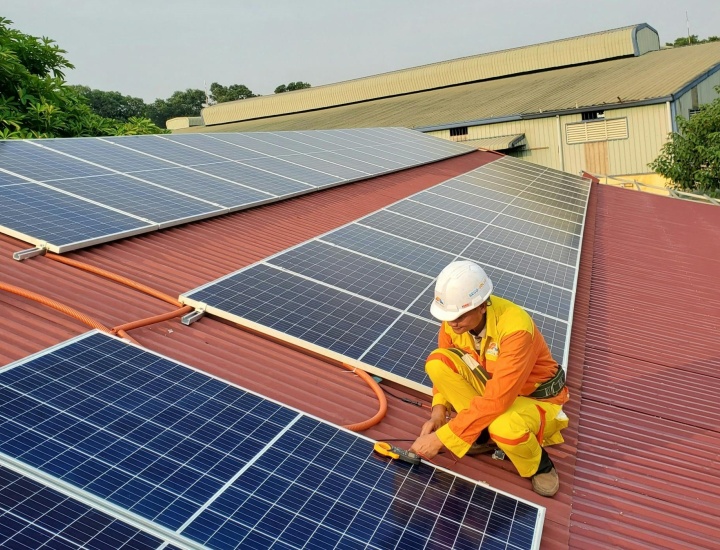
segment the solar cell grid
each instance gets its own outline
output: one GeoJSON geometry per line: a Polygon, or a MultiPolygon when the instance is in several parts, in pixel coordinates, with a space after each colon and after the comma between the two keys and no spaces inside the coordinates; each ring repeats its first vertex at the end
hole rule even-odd
{"type": "Polygon", "coordinates": [[[383,232],[356,224],[352,224],[319,238],[319,240],[332,243],[387,262],[402,267],[433,277],[446,265],[454,259],[453,255],[418,243],[414,243],[383,232]]]}
{"type": "MultiPolygon", "coordinates": [[[[355,179],[368,177],[371,173],[349,166],[346,162],[345,164],[334,162],[324,160],[313,155],[300,155],[287,159],[305,167],[338,176],[344,179],[355,179]]],[[[377,173],[376,169],[373,173],[377,173]]]]}
{"type": "Polygon", "coordinates": [[[396,308],[405,309],[431,281],[430,277],[396,267],[392,265],[318,241],[312,241],[276,257],[267,259],[267,263],[313,279],[396,308]]]}
{"type": "Polygon", "coordinates": [[[579,222],[573,221],[574,216],[557,217],[519,206],[513,204],[508,206],[504,209],[503,214],[538,224],[569,232],[575,234],[579,234],[582,229],[582,216],[579,222]]]}
{"type": "Polygon", "coordinates": [[[312,153],[326,150],[329,143],[324,147],[312,142],[304,136],[297,132],[278,132],[276,133],[264,132],[262,133],[253,133],[252,137],[259,139],[265,142],[283,147],[290,151],[298,153],[312,153]]]}
{"type": "Polygon", "coordinates": [[[190,166],[217,162],[225,160],[223,157],[199,150],[195,148],[186,146],[173,140],[163,139],[156,136],[122,136],[116,137],[99,138],[126,148],[131,149],[143,154],[150,155],[163,160],[183,166],[190,166]]]}
{"type": "Polygon", "coordinates": [[[462,256],[468,259],[477,258],[483,258],[483,265],[493,266],[538,280],[572,290],[575,272],[574,266],[570,266],[497,245],[497,244],[478,239],[472,242],[462,256]]]}
{"type": "Polygon", "coordinates": [[[10,185],[14,185],[30,183],[27,180],[8,174],[4,172],[0,171],[0,187],[10,185]]]}
{"type": "Polygon", "coordinates": [[[551,206],[559,210],[565,210],[577,213],[581,215],[584,211],[584,202],[567,196],[556,191],[544,191],[533,188],[528,188],[520,194],[522,198],[538,204],[551,206]]]}
{"type": "Polygon", "coordinates": [[[53,182],[49,185],[54,188],[95,201],[101,204],[144,219],[156,224],[161,224],[176,220],[184,220],[209,214],[219,211],[221,208],[206,201],[186,196],[168,189],[148,184],[120,174],[114,174],[78,179],[67,179],[53,182]]]}
{"type": "MultiPolygon", "coordinates": [[[[59,453],[62,445],[87,459],[58,461],[54,468],[39,465],[49,483],[61,478],[101,509],[73,505],[70,518],[74,524],[87,513],[103,518],[83,535],[91,541],[120,531],[139,548],[157,548],[156,532],[180,547],[195,543],[211,549],[272,547],[325,549],[330,545],[345,548],[467,547],[484,541],[518,550],[538,548],[544,509],[425,463],[414,467],[372,453],[373,441],[308,416],[105,334],[91,332],[0,371],[1,399],[0,430],[4,430],[0,451],[30,469],[35,463],[19,446],[7,443],[6,436],[17,441],[28,435],[37,446],[53,444],[59,453]],[[74,406],[75,401],[44,403],[45,395],[64,393],[72,385],[82,388],[82,393],[107,408],[102,416],[82,417],[74,406]],[[150,534],[134,531],[101,511],[108,500],[127,512],[125,517],[143,519],[150,534]],[[84,427],[71,438],[58,426],[48,432],[49,419],[64,419],[67,425],[84,427]],[[153,468],[181,445],[185,447],[173,469],[153,468]],[[209,447],[219,451],[190,467],[187,462],[209,447]],[[30,402],[37,408],[51,407],[52,415],[26,415],[30,402]],[[197,479],[205,476],[222,482],[198,491],[197,479]],[[138,423],[116,423],[129,414],[146,416],[138,423]],[[98,492],[98,479],[115,486],[115,492],[98,492]],[[213,422],[234,434],[204,428],[213,422]],[[116,476],[132,469],[136,475],[119,481],[116,476]],[[243,458],[231,465],[226,459],[243,451],[243,458]],[[189,424],[183,418],[192,414],[202,418],[189,424]],[[160,489],[177,497],[162,501],[160,489]],[[250,440],[260,440],[259,447],[247,448],[250,440]],[[97,529],[103,522],[112,528],[97,529]],[[83,468],[90,461],[94,461],[93,468],[83,468]],[[127,450],[137,444],[134,455],[127,450]]],[[[14,522],[8,530],[21,532],[24,527],[43,528],[43,508],[26,513],[24,526],[14,522]]],[[[17,501],[37,493],[34,488],[12,497],[17,501]]],[[[68,501],[54,495],[46,509],[68,501]]],[[[7,486],[18,482],[12,475],[0,476],[7,486]]]]}
{"type": "Polygon", "coordinates": [[[521,234],[577,249],[580,244],[580,236],[577,234],[573,234],[509,216],[501,215],[494,220],[493,225],[498,227],[489,226],[481,235],[482,238],[487,239],[487,235],[495,230],[507,229],[521,234]]]}
{"type": "Polygon", "coordinates": [[[207,174],[218,177],[243,186],[259,200],[306,191],[314,189],[314,185],[302,181],[298,181],[269,171],[234,162],[222,162],[195,166],[191,169],[201,174],[207,174]]]}
{"type": "Polygon", "coordinates": [[[552,173],[546,173],[534,183],[532,187],[527,190],[532,191],[536,191],[539,193],[558,194],[560,198],[575,204],[583,204],[587,195],[588,189],[580,186],[573,186],[564,182],[562,179],[554,177],[552,173]]]}
{"type": "Polygon", "coordinates": [[[32,142],[17,140],[10,140],[6,141],[0,140],[0,158],[2,158],[2,169],[39,182],[50,181],[72,177],[83,177],[111,173],[111,170],[93,165],[32,144],[32,142]]]}
{"type": "Polygon", "coordinates": [[[458,203],[464,203],[488,210],[494,213],[500,212],[506,207],[507,203],[504,199],[507,195],[488,190],[483,191],[478,187],[480,191],[478,194],[455,188],[450,181],[446,184],[437,186],[432,189],[432,193],[454,201],[458,203]],[[495,198],[489,196],[494,193],[495,198]]]}
{"type": "Polygon", "coordinates": [[[468,245],[472,241],[472,237],[448,230],[438,226],[387,211],[380,211],[362,219],[359,223],[365,226],[372,227],[407,239],[421,244],[425,244],[452,254],[460,254],[468,245]]]}
{"type": "Polygon", "coordinates": [[[485,172],[481,172],[478,170],[466,173],[458,177],[458,181],[462,181],[473,184],[482,186],[482,187],[504,193],[510,195],[516,195],[527,188],[527,182],[522,182],[513,180],[509,180],[505,177],[485,172]]]}
{"type": "Polygon", "coordinates": [[[153,224],[132,217],[36,184],[0,187],[0,225],[8,228],[9,232],[17,232],[26,236],[49,242],[59,239],[63,242],[72,243],[98,239],[108,234],[131,234],[156,229],[153,224]]]}
{"type": "Polygon", "coordinates": [[[525,309],[561,319],[567,319],[569,315],[572,292],[567,290],[552,286],[542,282],[530,280],[517,274],[498,269],[491,266],[486,266],[486,272],[493,282],[494,291],[497,295],[523,305],[525,309]]]}
{"type": "Polygon", "coordinates": [[[244,161],[244,164],[293,179],[301,181],[306,184],[316,187],[324,186],[340,182],[342,178],[333,174],[305,167],[295,163],[294,160],[266,157],[244,161]]]}
{"type": "Polygon", "coordinates": [[[180,134],[165,136],[165,139],[190,147],[196,150],[213,154],[213,158],[216,163],[225,160],[240,161],[248,159],[263,157],[263,154],[238,145],[233,144],[218,138],[209,135],[199,134],[180,134]]]}
{"type": "Polygon", "coordinates": [[[36,549],[41,548],[104,550],[109,548],[127,550],[146,550],[167,548],[164,541],[140,530],[0,464],[0,542],[0,547],[36,549]]]}
{"type": "Polygon", "coordinates": [[[312,157],[339,164],[342,164],[370,174],[376,174],[389,169],[402,167],[399,163],[394,163],[365,155],[360,151],[344,151],[340,152],[328,151],[314,152],[310,154],[312,157]]]}
{"type": "Polygon", "coordinates": [[[446,183],[445,187],[459,191],[458,196],[463,197],[467,196],[467,200],[472,200],[472,198],[477,197],[482,201],[486,200],[499,202],[504,206],[513,201],[518,194],[515,191],[510,193],[486,189],[474,182],[464,182],[462,176],[446,183]]]}
{"type": "Polygon", "coordinates": [[[279,145],[263,140],[263,133],[247,133],[243,134],[227,133],[217,139],[240,146],[254,153],[255,158],[266,158],[267,156],[276,157],[286,157],[299,152],[287,146],[279,145]]]}
{"type": "Polygon", "coordinates": [[[493,212],[470,205],[454,201],[450,202],[430,193],[417,194],[413,199],[400,202],[387,208],[389,212],[394,212],[422,221],[433,224],[470,236],[477,236],[497,214],[493,212]]]}
{"type": "Polygon", "coordinates": [[[116,171],[126,172],[130,166],[135,170],[159,169],[172,167],[173,165],[160,159],[119,147],[111,142],[98,139],[89,139],[75,138],[73,139],[52,139],[44,140],[40,143],[36,142],[44,148],[74,156],[85,161],[91,162],[116,171]]]}
{"type": "MultiPolygon", "coordinates": [[[[242,205],[248,205],[257,202],[266,200],[276,195],[266,191],[255,190],[259,188],[281,190],[274,186],[276,180],[284,181],[284,179],[243,166],[239,169],[229,163],[218,163],[213,165],[206,165],[203,172],[181,167],[132,173],[135,177],[151,183],[155,183],[182,193],[193,194],[198,192],[198,188],[202,188],[202,196],[207,200],[222,205],[227,208],[242,205]],[[219,173],[226,173],[230,176],[248,182],[244,185],[228,181],[220,176],[216,177],[207,173],[207,166],[214,166],[219,173]],[[222,170],[217,169],[227,164],[222,170]],[[256,188],[247,187],[251,184],[256,188]],[[245,174],[244,178],[239,176],[245,174]]],[[[294,190],[303,189],[308,187],[288,180],[284,190],[294,190]]]]}

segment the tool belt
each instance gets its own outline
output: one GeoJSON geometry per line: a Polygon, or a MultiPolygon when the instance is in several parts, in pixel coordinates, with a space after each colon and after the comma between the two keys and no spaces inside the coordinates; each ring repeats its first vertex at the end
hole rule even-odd
{"type": "Polygon", "coordinates": [[[557,371],[551,379],[540,384],[528,397],[539,399],[545,399],[554,397],[560,393],[565,386],[565,373],[563,367],[559,365],[557,371]]]}

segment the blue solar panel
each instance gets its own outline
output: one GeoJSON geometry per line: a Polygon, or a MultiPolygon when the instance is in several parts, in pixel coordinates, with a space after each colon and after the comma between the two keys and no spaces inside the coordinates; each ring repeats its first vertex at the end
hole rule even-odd
{"type": "MultiPolygon", "coordinates": [[[[374,454],[373,441],[294,410],[113,337],[94,331],[0,370],[0,459],[13,460],[39,472],[50,486],[59,479],[101,510],[109,503],[123,510],[127,519],[135,518],[151,532],[166,533],[177,546],[188,540],[214,549],[247,548],[476,548],[532,549],[539,545],[544,509],[426,463],[415,467],[374,454]]],[[[39,530],[43,515],[35,513],[6,529],[8,537],[28,527],[39,530]]]]}
{"type": "MultiPolygon", "coordinates": [[[[0,141],[0,188],[26,183],[43,183],[96,203],[92,216],[54,216],[52,202],[36,202],[35,211],[40,219],[51,218],[53,222],[36,230],[34,220],[27,220],[23,209],[14,216],[4,216],[0,210],[0,230],[55,252],[62,252],[134,234],[127,231],[122,214],[139,217],[153,230],[249,207],[469,152],[472,148],[408,130],[381,128],[350,131],[328,131],[206,135],[202,134],[133,136],[12,141],[0,141]],[[68,236],[80,234],[74,225],[79,217],[89,218],[92,229],[88,240],[68,236]],[[102,235],[95,230],[111,222],[112,216],[102,211],[103,207],[120,215],[117,225],[108,227],[102,235]],[[63,219],[68,219],[68,227],[63,227],[63,219]],[[393,162],[381,160],[389,156],[393,162]]],[[[21,202],[34,202],[34,188],[20,186],[10,193],[21,202]],[[18,199],[25,190],[29,195],[18,199]]]]}
{"type": "Polygon", "coordinates": [[[563,364],[567,361],[569,330],[576,280],[584,210],[577,206],[581,199],[587,202],[589,183],[584,179],[505,157],[416,194],[340,228],[182,295],[180,300],[241,324],[264,327],[277,337],[290,336],[340,354],[346,360],[379,375],[429,393],[432,386],[423,369],[426,356],[436,347],[438,324],[429,314],[435,278],[444,266],[457,259],[472,259],[484,266],[494,285],[494,293],[525,307],[539,327],[547,327],[544,336],[555,358],[563,364]],[[348,323],[344,317],[346,308],[364,314],[348,323]]]}
{"type": "Polygon", "coordinates": [[[83,242],[92,242],[96,239],[101,239],[110,234],[121,236],[152,230],[156,228],[154,224],[130,216],[83,200],[37,184],[28,183],[0,187],[0,226],[5,227],[3,231],[19,238],[36,238],[41,241],[70,243],[83,242]]]}
{"type": "Polygon", "coordinates": [[[52,182],[48,184],[53,188],[97,202],[158,224],[162,224],[180,219],[184,220],[209,215],[223,210],[221,207],[156,185],[149,185],[145,182],[120,174],[113,174],[79,179],[68,179],[52,182]]]}
{"type": "Polygon", "coordinates": [[[111,549],[133,550],[170,549],[165,541],[128,524],[103,512],[0,464],[0,548],[34,550],[39,548],[104,550],[111,549]]]}

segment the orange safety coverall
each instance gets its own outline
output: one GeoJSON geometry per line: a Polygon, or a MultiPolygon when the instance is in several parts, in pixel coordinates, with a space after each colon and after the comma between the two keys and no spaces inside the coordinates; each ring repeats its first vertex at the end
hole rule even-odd
{"type": "Polygon", "coordinates": [[[561,407],[570,397],[566,386],[554,397],[540,400],[527,397],[543,382],[552,378],[559,366],[552,356],[546,342],[525,310],[506,299],[491,296],[487,306],[485,330],[479,343],[470,333],[456,334],[444,321],[440,327],[438,343],[439,348],[428,357],[425,369],[433,382],[433,406],[442,404],[450,411],[455,410],[458,414],[435,432],[443,444],[458,456],[463,456],[485,428],[489,428],[490,436],[513,462],[522,476],[529,477],[537,470],[541,455],[541,445],[561,443],[563,439],[559,432],[567,425],[568,421],[561,407]],[[491,376],[487,381],[466,365],[458,355],[448,352],[448,348],[460,349],[473,357],[491,376]]]}

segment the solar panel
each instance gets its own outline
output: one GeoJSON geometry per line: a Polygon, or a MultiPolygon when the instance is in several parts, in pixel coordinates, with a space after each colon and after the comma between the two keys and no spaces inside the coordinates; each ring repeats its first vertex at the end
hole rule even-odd
{"type": "Polygon", "coordinates": [[[8,203],[0,206],[0,231],[57,253],[226,213],[470,152],[472,148],[399,127],[349,130],[235,134],[201,134],[0,141],[0,188],[8,203]]]}
{"type": "MultiPolygon", "coordinates": [[[[14,500],[30,500],[43,491],[59,502],[67,502],[54,486],[69,488],[91,508],[73,505],[75,512],[54,527],[54,537],[86,515],[99,512],[107,524],[114,519],[142,526],[143,532],[181,547],[234,548],[475,548],[538,549],[545,509],[425,462],[417,467],[374,454],[372,441],[109,335],[92,331],[0,370],[0,464],[16,464],[42,478],[48,489],[35,483],[14,500]]],[[[42,530],[46,524],[41,510],[15,513],[20,519],[2,532],[11,537],[25,529],[42,530]]],[[[8,486],[21,478],[10,471],[8,486]]]]}
{"type": "Polygon", "coordinates": [[[181,301],[237,323],[308,348],[429,394],[432,385],[424,371],[424,360],[436,346],[439,323],[428,314],[436,276],[445,265],[457,259],[471,259],[483,265],[494,283],[495,293],[526,308],[540,328],[555,358],[564,365],[567,361],[570,326],[585,211],[589,190],[588,180],[507,157],[502,158],[416,194],[340,228],[181,295],[181,301]]]}
{"type": "Polygon", "coordinates": [[[105,550],[110,549],[135,550],[168,549],[175,548],[158,538],[42,483],[0,464],[0,548],[35,549],[43,548],[105,550]]]}

